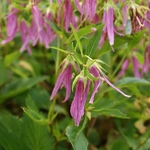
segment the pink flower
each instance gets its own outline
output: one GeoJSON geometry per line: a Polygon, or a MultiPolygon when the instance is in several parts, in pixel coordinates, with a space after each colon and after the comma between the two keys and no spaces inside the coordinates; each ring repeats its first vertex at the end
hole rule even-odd
{"type": "Polygon", "coordinates": [[[65,0],[64,5],[64,23],[65,29],[68,33],[68,29],[70,25],[71,22],[76,29],[77,27],[77,25],[75,19],[76,21],[74,14],[73,10],[74,12],[74,10],[70,0],[65,0]]]}
{"type": "Polygon", "coordinates": [[[75,0],[75,3],[77,8],[83,17],[83,15],[84,15],[86,19],[91,20],[92,20],[96,13],[96,10],[97,0],[84,0],[81,6],[79,0],[75,0]]]}
{"type": "Polygon", "coordinates": [[[100,85],[100,76],[99,72],[95,66],[91,66],[90,69],[91,74],[95,75],[93,76],[97,78],[97,77],[99,78],[95,81],[94,82],[94,89],[91,96],[89,103],[93,103],[95,94],[98,92],[98,89],[100,85]]]}
{"type": "Polygon", "coordinates": [[[101,47],[105,40],[108,35],[109,42],[111,46],[112,45],[114,44],[114,26],[113,22],[114,18],[114,9],[112,7],[108,7],[110,8],[104,10],[103,16],[103,20],[102,22],[104,23],[104,27],[102,32],[102,36],[99,44],[99,47],[101,47]]]}
{"type": "Polygon", "coordinates": [[[150,45],[148,45],[144,53],[144,63],[142,67],[142,76],[145,72],[148,76],[148,74],[150,66],[150,45]]]}
{"type": "MultiPolygon", "coordinates": [[[[126,25],[128,18],[128,5],[125,5],[122,9],[122,14],[123,22],[123,26],[127,26],[126,25]]],[[[123,4],[125,1],[126,0],[122,0],[123,4]]]]}
{"type": "Polygon", "coordinates": [[[77,82],[75,94],[73,101],[71,105],[70,112],[72,117],[74,118],[75,124],[77,127],[79,124],[81,119],[84,114],[84,108],[86,101],[90,85],[90,81],[87,81],[85,90],[84,88],[84,84],[82,80],[82,78],[79,78],[77,82]]]}
{"type": "Polygon", "coordinates": [[[127,59],[123,62],[121,70],[118,75],[117,78],[117,80],[122,76],[126,73],[125,72],[127,69],[129,65],[130,61],[130,59],[127,59]]]}
{"type": "Polygon", "coordinates": [[[59,88],[65,87],[66,89],[66,96],[64,100],[62,101],[64,102],[68,100],[70,96],[71,90],[71,86],[72,72],[72,65],[70,64],[66,65],[68,66],[64,68],[65,64],[62,66],[62,69],[55,84],[54,88],[51,95],[50,100],[52,100],[56,94],[58,92],[59,88]]]}
{"type": "MultiPolygon", "coordinates": [[[[146,13],[146,18],[147,20],[144,20],[144,26],[149,29],[150,32],[150,11],[147,11],[147,13],[146,13]],[[149,21],[148,21],[149,20],[149,21]]],[[[150,10],[150,1],[148,2],[148,6],[150,10]]]]}
{"type": "MultiPolygon", "coordinates": [[[[43,45],[47,48],[49,48],[49,44],[55,39],[56,35],[57,34],[54,34],[47,22],[45,22],[44,18],[41,12],[38,8],[37,6],[33,6],[32,9],[33,18],[31,28],[31,34],[33,42],[33,44],[31,45],[35,46],[39,40],[40,44],[45,44],[43,45]]],[[[51,18],[51,15],[50,14],[46,14],[45,18],[48,20],[52,19],[51,18]]]]}
{"type": "Polygon", "coordinates": [[[30,39],[31,41],[30,33],[30,29],[29,28],[24,21],[21,21],[20,24],[20,29],[19,27],[21,37],[23,42],[23,44],[21,48],[20,49],[21,52],[25,50],[26,48],[28,52],[30,54],[31,54],[31,50],[29,45],[30,39]]]}
{"type": "Polygon", "coordinates": [[[8,37],[0,43],[2,44],[3,45],[4,45],[9,42],[13,40],[17,31],[18,26],[18,22],[16,13],[18,12],[16,9],[12,9],[11,13],[9,15],[8,13],[7,20],[7,35],[8,37]]]}
{"type": "Polygon", "coordinates": [[[139,68],[142,68],[142,66],[138,61],[138,59],[134,56],[132,56],[132,60],[134,69],[134,76],[137,78],[141,78],[141,75],[139,71],[139,68]]]}

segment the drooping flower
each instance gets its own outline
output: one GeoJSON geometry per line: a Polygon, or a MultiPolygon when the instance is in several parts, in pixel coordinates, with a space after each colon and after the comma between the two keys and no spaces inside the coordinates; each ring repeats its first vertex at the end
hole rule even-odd
{"type": "MultiPolygon", "coordinates": [[[[147,11],[146,16],[145,15],[146,19],[144,21],[144,26],[149,29],[150,32],[150,11],[147,11]]],[[[150,10],[150,0],[148,3],[148,7],[150,10]]]]}
{"type": "Polygon", "coordinates": [[[86,19],[93,21],[92,20],[96,13],[97,0],[84,0],[82,4],[78,1],[80,0],[75,0],[75,4],[77,8],[83,17],[83,15],[84,15],[86,19]]]}
{"type": "Polygon", "coordinates": [[[31,50],[29,44],[29,43],[31,39],[30,34],[30,30],[28,26],[26,25],[25,21],[21,21],[20,24],[20,28],[19,26],[20,33],[23,43],[22,48],[21,46],[20,50],[22,53],[26,48],[28,52],[30,54],[31,54],[31,50]]]}
{"type": "MultiPolygon", "coordinates": [[[[44,18],[41,12],[37,6],[35,4],[32,8],[32,13],[33,17],[31,27],[33,31],[30,32],[33,32],[32,35],[33,44],[31,45],[35,46],[39,40],[40,44],[45,44],[43,45],[47,48],[49,48],[49,44],[55,39],[56,35],[56,34],[53,33],[50,27],[47,22],[45,22],[44,18]]],[[[50,16],[49,14],[51,13],[49,13],[45,15],[45,17],[48,21],[51,17],[48,16],[50,16]]]]}
{"type": "Polygon", "coordinates": [[[6,26],[7,30],[7,38],[2,41],[1,44],[4,45],[9,42],[13,40],[17,31],[18,25],[18,21],[16,13],[19,11],[13,8],[11,12],[8,14],[7,18],[7,22],[6,26]]]}
{"type": "Polygon", "coordinates": [[[121,70],[118,75],[117,78],[117,80],[122,76],[126,73],[125,72],[127,69],[129,65],[130,61],[130,59],[127,59],[123,62],[121,70]]]}
{"type": "MultiPolygon", "coordinates": [[[[116,87],[109,81],[104,73],[101,69],[97,67],[97,65],[94,65],[92,66],[93,71],[95,71],[93,72],[95,74],[95,77],[97,76],[97,77],[99,77],[99,79],[105,81],[106,83],[124,96],[126,97],[131,97],[128,95],[122,92],[121,90],[116,87]],[[99,75],[99,73],[101,74],[99,75]],[[95,72],[95,73],[94,72],[95,72]],[[101,75],[101,76],[100,76],[101,75]]],[[[96,85],[99,84],[100,85],[100,83],[99,83],[100,81],[99,82],[97,81],[97,84],[96,85]]]]}
{"type": "Polygon", "coordinates": [[[68,100],[70,96],[71,91],[71,87],[72,71],[72,64],[69,63],[66,67],[65,63],[62,67],[62,69],[55,84],[54,88],[51,95],[50,100],[52,100],[60,88],[65,87],[66,89],[66,96],[64,100],[62,101],[64,102],[68,100]]]}
{"type": "Polygon", "coordinates": [[[145,52],[144,53],[144,63],[142,67],[142,76],[144,74],[148,75],[149,70],[150,66],[150,46],[149,44],[146,48],[145,52]]]}
{"type": "Polygon", "coordinates": [[[71,22],[76,29],[77,26],[76,22],[75,19],[76,21],[74,14],[74,10],[70,0],[65,0],[63,7],[64,5],[64,23],[65,29],[68,33],[68,29],[70,25],[71,22]]]}
{"type": "MultiPolygon", "coordinates": [[[[122,9],[122,14],[123,22],[123,26],[127,26],[126,25],[128,18],[128,5],[124,5],[122,9]]],[[[122,0],[123,4],[125,1],[126,0],[122,0]]]]}
{"type": "Polygon", "coordinates": [[[137,58],[134,56],[132,56],[132,59],[134,71],[134,76],[137,78],[141,78],[141,75],[139,71],[139,68],[142,68],[142,66],[139,62],[137,58]]]}
{"type": "Polygon", "coordinates": [[[112,7],[108,7],[108,8],[104,10],[103,16],[103,20],[102,21],[104,25],[104,27],[102,33],[101,39],[99,43],[99,47],[101,47],[104,42],[106,38],[107,37],[108,37],[110,45],[113,45],[114,43],[114,22],[113,24],[114,20],[114,9],[112,7]]]}
{"type": "Polygon", "coordinates": [[[76,89],[74,98],[71,105],[70,111],[71,115],[74,119],[76,127],[77,126],[78,126],[80,122],[82,117],[84,114],[84,108],[86,101],[90,85],[90,81],[88,80],[86,84],[86,87],[84,87],[84,83],[82,79],[83,78],[79,78],[76,85],[76,89]]]}
{"type": "Polygon", "coordinates": [[[94,77],[99,78],[95,81],[94,82],[94,88],[90,99],[89,103],[93,103],[95,94],[98,92],[98,89],[100,85],[100,76],[99,72],[95,66],[91,66],[90,69],[91,75],[92,73],[94,77]]]}

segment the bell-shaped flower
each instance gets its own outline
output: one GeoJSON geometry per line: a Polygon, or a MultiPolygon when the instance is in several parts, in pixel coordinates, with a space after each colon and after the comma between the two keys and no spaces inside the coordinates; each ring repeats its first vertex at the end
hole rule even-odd
{"type": "Polygon", "coordinates": [[[7,30],[7,36],[9,36],[0,43],[3,45],[4,45],[9,42],[13,40],[17,31],[18,25],[18,21],[16,13],[19,12],[15,9],[11,9],[13,10],[7,15],[7,22],[6,26],[7,30]]]}
{"type": "Polygon", "coordinates": [[[27,50],[29,54],[31,54],[31,50],[29,44],[29,43],[31,39],[30,34],[30,30],[28,26],[26,25],[25,21],[21,21],[20,24],[20,28],[19,26],[20,33],[23,43],[22,47],[20,49],[21,53],[22,52],[26,49],[27,50]]]}
{"type": "Polygon", "coordinates": [[[97,93],[100,85],[100,76],[99,72],[95,66],[93,66],[95,65],[91,66],[89,70],[90,70],[91,73],[95,78],[99,78],[95,81],[94,82],[94,88],[90,99],[89,103],[93,103],[95,94],[97,93]]]}
{"type": "MultiPolygon", "coordinates": [[[[144,26],[149,29],[150,32],[150,11],[147,11],[145,18],[146,18],[144,21],[144,26]]],[[[148,3],[148,7],[150,10],[150,0],[148,3]]]]}
{"type": "Polygon", "coordinates": [[[122,76],[126,73],[125,72],[127,69],[129,65],[130,61],[130,59],[127,59],[123,62],[121,70],[118,75],[117,78],[117,80],[122,76]]]}
{"type": "Polygon", "coordinates": [[[60,73],[58,77],[53,90],[51,95],[50,100],[52,100],[60,88],[65,87],[66,89],[66,96],[64,100],[62,101],[64,102],[68,100],[70,96],[71,91],[71,87],[72,71],[72,65],[70,62],[68,65],[67,63],[67,67],[64,63],[63,65],[60,73]]]}
{"type": "Polygon", "coordinates": [[[132,56],[132,60],[134,72],[134,76],[137,78],[141,78],[141,74],[139,70],[141,67],[142,69],[142,66],[139,62],[137,58],[134,56],[132,56]]]}
{"type": "Polygon", "coordinates": [[[144,53],[144,63],[142,67],[142,75],[145,73],[147,76],[149,71],[150,65],[150,46],[149,44],[146,48],[145,52],[144,53]]]}
{"type": "Polygon", "coordinates": [[[74,98],[71,105],[70,111],[71,115],[74,119],[76,127],[77,126],[78,126],[81,120],[81,119],[84,114],[84,108],[86,101],[90,85],[90,81],[88,79],[86,85],[87,86],[84,86],[85,84],[82,78],[79,78],[76,85],[76,89],[74,98]]]}
{"type": "Polygon", "coordinates": [[[111,7],[109,7],[105,9],[103,14],[103,18],[102,23],[103,21],[104,27],[102,33],[101,39],[99,43],[99,47],[101,47],[104,42],[107,36],[110,44],[111,45],[115,44],[114,43],[114,30],[115,32],[114,25],[114,9],[111,7]]]}
{"type": "Polygon", "coordinates": [[[78,1],[80,0],[75,0],[75,4],[77,8],[83,17],[83,15],[84,15],[86,19],[91,20],[92,20],[96,13],[97,0],[84,0],[81,6],[81,3],[78,1]]]}

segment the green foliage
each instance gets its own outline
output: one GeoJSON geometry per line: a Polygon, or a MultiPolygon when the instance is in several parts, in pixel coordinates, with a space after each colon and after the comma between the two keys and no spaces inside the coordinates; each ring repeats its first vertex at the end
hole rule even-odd
{"type": "Polygon", "coordinates": [[[69,126],[67,129],[66,136],[67,134],[68,138],[72,145],[74,149],[75,150],[79,150],[77,149],[83,150],[87,150],[88,142],[84,134],[82,133],[84,132],[78,132],[81,130],[76,127],[69,126]]]}
{"type": "Polygon", "coordinates": [[[95,53],[98,48],[96,47],[98,47],[98,43],[99,43],[102,32],[103,27],[101,24],[99,27],[92,37],[89,41],[87,45],[86,53],[88,56],[93,57],[95,53]]]}
{"type": "Polygon", "coordinates": [[[25,115],[24,115],[22,119],[12,116],[10,113],[6,112],[1,112],[0,117],[0,144],[4,149],[9,150],[21,149],[36,150],[49,150],[49,148],[54,149],[54,143],[55,141],[52,135],[49,133],[48,128],[47,126],[40,125],[37,123],[33,121],[25,115]]]}
{"type": "MultiPolygon", "coordinates": [[[[123,4],[119,1],[111,1],[111,5],[114,9],[115,15],[113,22],[116,30],[126,35],[120,35],[115,32],[114,43],[112,47],[109,42],[108,33],[103,34],[105,24],[102,20],[106,4],[110,5],[110,1],[97,1],[96,13],[100,20],[97,24],[93,23],[97,20],[86,20],[89,16],[84,15],[77,9],[75,1],[69,1],[74,9],[73,13],[77,18],[74,20],[77,26],[70,24],[66,32],[65,15],[67,3],[64,7],[65,0],[60,5],[54,0],[51,4],[49,0],[41,1],[37,4],[38,0],[27,1],[17,0],[9,0],[10,5],[4,0],[0,0],[0,150],[71,150],[69,149],[79,150],[150,150],[150,71],[145,73],[148,62],[144,63],[149,56],[146,48],[149,44],[149,32],[141,24],[139,31],[133,32],[132,17],[140,11],[145,16],[147,9],[144,1],[136,1],[137,4],[142,2],[142,6],[132,3],[132,8],[129,9],[128,16],[127,26],[122,30],[122,19],[120,14],[124,5],[131,2],[127,1],[123,4]],[[70,108],[74,97],[76,84],[79,77],[82,77],[85,88],[88,78],[91,82],[84,110],[84,114],[78,127],[74,126],[73,118],[70,115],[70,108]],[[61,89],[50,102],[50,97],[63,63],[62,62],[69,55],[73,66],[72,81],[73,89],[67,102],[62,102],[67,92],[62,88],[67,86],[63,79],[61,89]],[[34,17],[32,7],[37,6],[41,12],[42,16],[36,18],[37,20],[42,17],[43,29],[43,33],[32,35],[41,38],[35,46],[33,46],[35,41],[26,32],[25,35],[31,38],[28,44],[21,41],[20,22],[24,20],[29,28],[34,17]],[[96,85],[97,77],[92,76],[89,67],[95,63],[100,69],[104,71],[109,81],[125,93],[132,96],[128,99],[116,91],[105,82],[102,76],[100,78],[100,86],[96,93],[92,104],[88,102],[96,85]],[[13,8],[18,10],[15,14],[18,20],[17,28],[17,32],[14,39],[4,45],[1,43],[7,36],[7,17],[13,8]],[[139,72],[142,76],[141,78],[134,77],[135,66],[132,59],[134,55],[140,63],[136,64],[139,72]],[[118,75],[123,67],[123,63],[127,58],[130,62],[121,78],[118,75]],[[47,45],[47,50],[41,43],[52,36],[56,36],[55,40],[47,45]],[[18,51],[23,44],[31,48],[32,54],[28,54],[26,50],[22,53],[18,51]],[[51,27],[52,33],[45,40],[43,38],[47,31],[45,22],[51,27]],[[105,41],[100,48],[99,45],[100,39],[104,36],[105,41]],[[52,15],[51,19],[46,19],[47,15],[52,15]],[[132,15],[133,7],[135,12],[132,15]]],[[[135,19],[138,23],[142,23],[140,13],[135,19]]],[[[83,13],[88,10],[84,9],[83,13]]],[[[69,6],[68,10],[72,9],[69,6]]],[[[138,25],[135,21],[135,25],[138,25]]]]}

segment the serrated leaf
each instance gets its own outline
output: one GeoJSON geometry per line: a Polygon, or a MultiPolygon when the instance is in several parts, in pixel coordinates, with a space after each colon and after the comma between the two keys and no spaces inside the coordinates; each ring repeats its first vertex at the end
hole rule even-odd
{"type": "Polygon", "coordinates": [[[34,121],[40,124],[45,125],[49,124],[49,123],[48,119],[44,118],[42,115],[31,109],[27,108],[23,108],[23,110],[28,116],[29,117],[34,121]]]}
{"type": "Polygon", "coordinates": [[[69,126],[68,128],[67,126],[66,134],[73,147],[74,150],[87,150],[88,142],[86,138],[83,133],[84,132],[80,132],[78,135],[78,131],[81,129],[79,127],[69,126]]]}
{"type": "Polygon", "coordinates": [[[117,118],[125,119],[129,119],[129,117],[125,114],[120,111],[121,110],[115,109],[107,109],[103,108],[105,109],[101,109],[95,110],[94,109],[91,111],[99,115],[104,115],[117,118]]]}
{"type": "Polygon", "coordinates": [[[93,57],[93,56],[95,53],[97,49],[99,41],[100,41],[100,39],[102,32],[103,25],[101,25],[97,30],[89,41],[87,47],[86,51],[86,55],[91,56],[89,57],[93,57]]]}
{"type": "Polygon", "coordinates": [[[44,126],[40,125],[35,122],[34,122],[29,118],[26,116],[25,116],[21,119],[18,118],[13,116],[9,113],[0,112],[0,146],[1,146],[6,150],[50,150],[48,149],[54,150],[54,140],[53,136],[49,133],[48,126],[44,126]]]}

